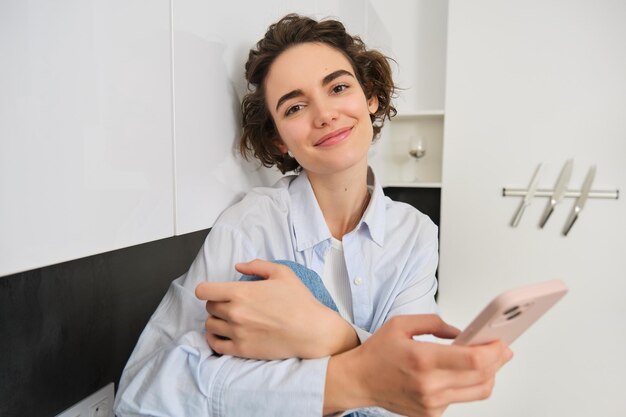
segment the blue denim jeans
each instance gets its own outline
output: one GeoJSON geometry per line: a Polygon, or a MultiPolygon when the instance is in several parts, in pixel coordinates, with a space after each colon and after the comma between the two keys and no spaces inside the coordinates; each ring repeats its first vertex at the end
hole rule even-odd
{"type": "MultiPolygon", "coordinates": [[[[302,265],[292,261],[284,260],[276,260],[272,262],[287,266],[294,271],[295,274],[300,278],[303,283],[317,299],[319,301],[326,306],[334,311],[338,312],[338,309],[335,303],[325,287],[321,278],[316,272],[302,265]]],[[[243,275],[240,280],[243,281],[256,281],[264,279],[257,276],[243,275]]]]}

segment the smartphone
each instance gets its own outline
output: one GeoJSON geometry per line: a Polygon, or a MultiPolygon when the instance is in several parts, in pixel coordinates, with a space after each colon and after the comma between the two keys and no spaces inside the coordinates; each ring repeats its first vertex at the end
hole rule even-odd
{"type": "Polygon", "coordinates": [[[456,338],[452,344],[459,345],[478,345],[500,340],[508,346],[514,341],[528,328],[567,293],[568,289],[561,280],[551,280],[545,282],[507,291],[497,297],[490,303],[483,310],[456,338]]]}

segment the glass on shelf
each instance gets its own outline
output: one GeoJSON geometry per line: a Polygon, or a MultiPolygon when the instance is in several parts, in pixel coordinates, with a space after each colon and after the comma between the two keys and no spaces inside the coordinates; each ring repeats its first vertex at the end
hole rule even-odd
{"type": "Polygon", "coordinates": [[[419,160],[425,156],[426,152],[425,139],[421,136],[409,136],[409,148],[408,153],[410,157],[413,161],[410,165],[410,172],[407,176],[407,181],[419,181],[420,179],[418,173],[419,160]]]}

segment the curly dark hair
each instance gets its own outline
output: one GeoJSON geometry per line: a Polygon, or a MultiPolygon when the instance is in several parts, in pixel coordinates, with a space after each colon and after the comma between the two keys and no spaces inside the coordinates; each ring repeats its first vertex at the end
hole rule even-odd
{"type": "Polygon", "coordinates": [[[276,165],[282,173],[301,170],[299,163],[292,157],[281,152],[276,143],[278,136],[272,116],[267,108],[265,99],[264,82],[271,65],[280,54],[290,47],[298,44],[312,42],[326,44],[341,52],[350,62],[357,78],[368,100],[374,96],[378,98],[378,110],[370,115],[373,127],[373,141],[377,138],[385,120],[395,116],[396,111],[391,102],[395,95],[396,87],[393,82],[389,58],[375,50],[368,50],[362,40],[357,36],[352,36],[347,33],[343,24],[336,20],[316,20],[295,14],[289,14],[270,26],[264,36],[249,53],[245,68],[245,74],[249,92],[244,97],[241,105],[243,130],[239,145],[242,156],[247,159],[254,155],[265,167],[276,165]]]}

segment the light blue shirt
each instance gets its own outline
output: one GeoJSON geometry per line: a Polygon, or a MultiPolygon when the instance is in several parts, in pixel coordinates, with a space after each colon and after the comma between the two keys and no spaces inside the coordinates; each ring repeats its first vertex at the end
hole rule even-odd
{"type": "MultiPolygon", "coordinates": [[[[204,303],[194,296],[195,287],[202,281],[236,281],[241,277],[234,269],[234,264],[259,258],[292,260],[314,270],[322,277],[326,250],[331,246],[331,236],[306,174],[284,177],[272,187],[252,189],[241,201],[225,211],[211,230],[201,250],[187,273],[174,281],[144,330],[123,372],[115,402],[116,416],[206,416],[225,417],[276,416],[321,416],[328,358],[308,360],[294,359],[265,361],[214,355],[202,334],[207,316],[204,303]]],[[[437,228],[429,218],[407,204],[392,201],[384,195],[380,185],[374,184],[370,203],[357,227],[343,238],[344,254],[351,287],[354,326],[362,342],[393,316],[403,314],[438,314],[434,297],[437,286],[435,274],[438,260],[437,228]]],[[[366,414],[386,414],[371,408],[366,414]]]]}

